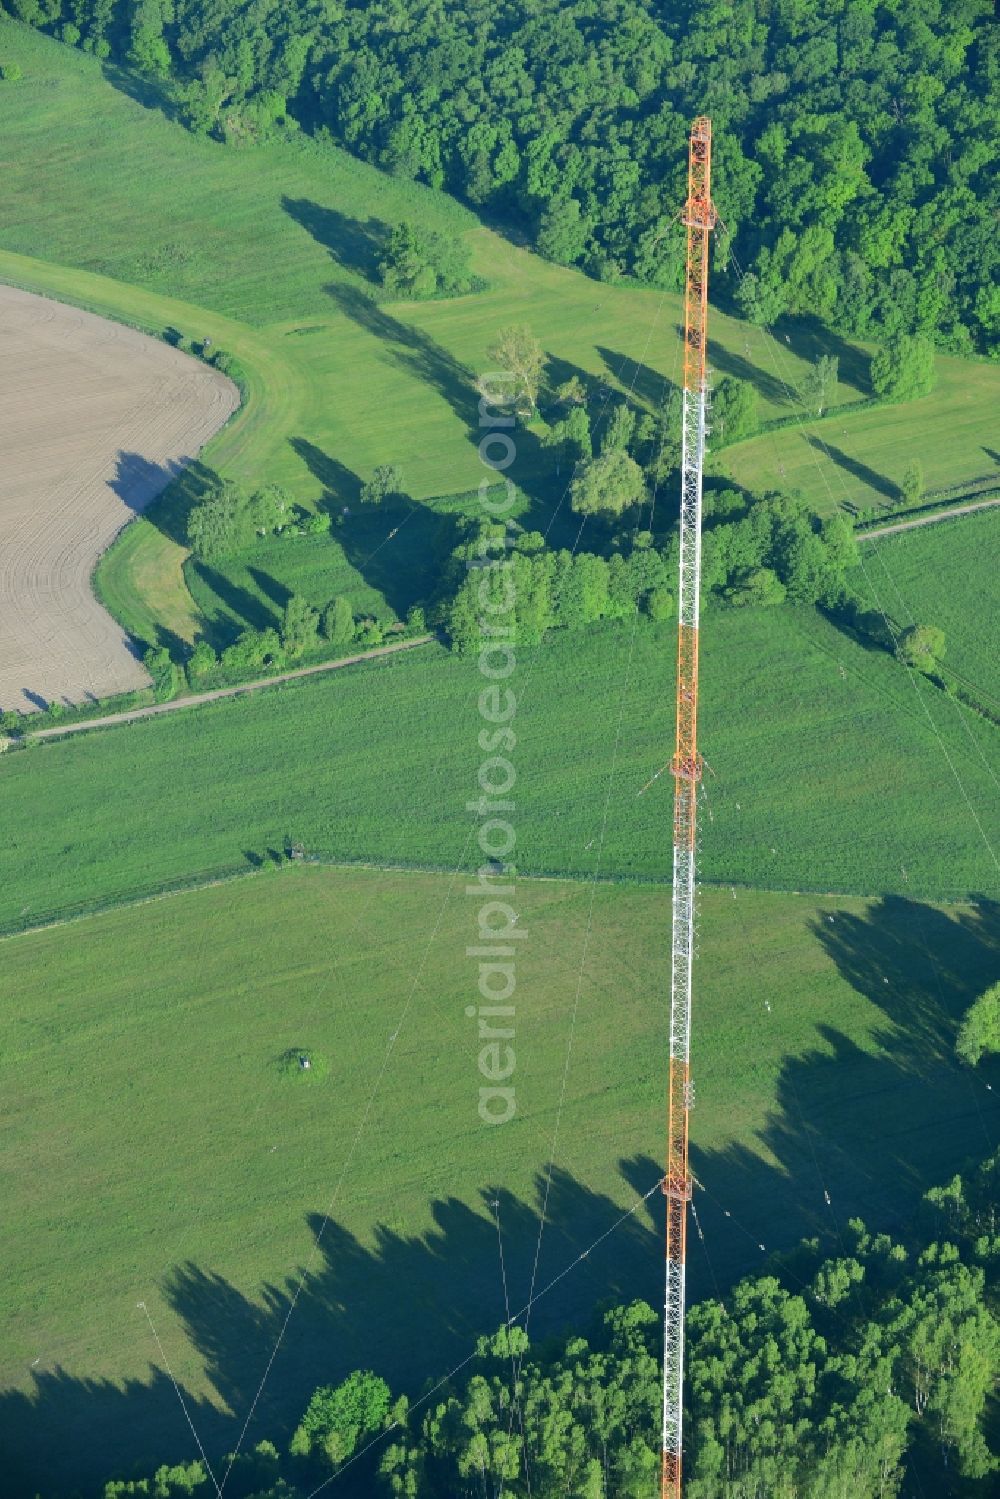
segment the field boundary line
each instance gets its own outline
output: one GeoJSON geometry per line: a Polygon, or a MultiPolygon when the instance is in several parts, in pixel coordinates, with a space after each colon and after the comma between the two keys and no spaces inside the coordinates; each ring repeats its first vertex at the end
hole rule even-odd
{"type": "Polygon", "coordinates": [[[1000,496],[977,502],[959,505],[928,515],[898,522],[869,530],[858,530],[854,531],[855,541],[860,542],[875,539],[953,518],[1000,505],[1000,496]]]}
{"type": "Polygon", "coordinates": [[[189,694],[161,703],[78,722],[31,731],[16,737],[13,742],[59,737],[91,729],[131,722],[174,711],[197,707],[208,702],[230,698],[305,677],[339,669],[400,652],[433,642],[436,638],[432,633],[411,639],[392,643],[350,656],[322,662],[233,686],[211,689],[205,693],[189,694]]]}
{"type": "Polygon", "coordinates": [[[235,882],[263,872],[249,867],[195,882],[118,901],[90,910],[70,914],[14,930],[0,931],[0,942],[11,940],[77,924],[96,918],[109,915],[117,911],[136,908],[178,896],[195,893],[235,882]]]}
{"type": "MultiPolygon", "coordinates": [[[[107,902],[90,910],[74,912],[22,927],[0,930],[0,943],[68,926],[180,896],[191,894],[271,873],[271,869],[250,866],[199,878],[172,888],[153,891],[107,902]]],[[[707,890],[735,889],[765,895],[814,899],[874,901],[893,894],[926,901],[940,907],[972,907],[978,902],[975,892],[947,895],[884,889],[866,891],[774,886],[720,878],[699,880],[699,885],[707,890]]],[[[334,859],[307,855],[303,865],[289,862],[274,869],[306,868],[411,875],[451,875],[454,871],[452,865],[385,862],[369,859],[334,859]]],[[[571,873],[519,871],[518,878],[527,883],[590,884],[627,889],[664,889],[670,887],[670,879],[651,875],[593,874],[586,876],[571,873]]]]}

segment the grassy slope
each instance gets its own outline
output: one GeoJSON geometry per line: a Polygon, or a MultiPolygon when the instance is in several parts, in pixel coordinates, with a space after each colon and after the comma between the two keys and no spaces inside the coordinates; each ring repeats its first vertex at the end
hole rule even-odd
{"type": "Polygon", "coordinates": [[[916,622],[941,626],[946,636],[946,664],[1000,707],[1000,627],[996,603],[997,558],[1000,553],[1000,512],[987,510],[865,543],[863,555],[870,594],[902,629],[916,622]]]}
{"type": "MultiPolygon", "coordinates": [[[[549,1159],[558,1088],[580,972],[583,976],[538,1283],[541,1287],[656,1180],[660,1135],[665,892],[590,887],[522,881],[516,899],[528,937],[520,951],[516,997],[518,1119],[497,1131],[478,1123],[475,1033],[463,1012],[475,993],[475,971],[465,953],[476,910],[447,877],[290,869],[4,943],[3,969],[19,1003],[0,1020],[0,1074],[5,1107],[0,1166],[9,1182],[6,1212],[18,1226],[4,1265],[2,1378],[36,1396],[0,1395],[0,1440],[11,1497],[187,1451],[191,1442],[154,1342],[136,1301],[144,1301],[213,1460],[241,1425],[301,1266],[312,1271],[253,1429],[285,1436],[310,1387],[363,1361],[413,1386],[444,1364],[503,1317],[494,1227],[486,1201],[499,1195],[512,1306],[526,1300],[537,1233],[538,1181],[549,1159]],[[326,1054],[331,1075],[311,1085],[279,1076],[273,1058],[302,1044],[326,1054]],[[372,1085],[399,1030],[366,1128],[351,1151],[372,1085]],[[333,1200],[332,1223],[311,1260],[313,1233],[333,1200]],[[21,1458],[35,1479],[19,1488],[9,1466],[21,1458]]],[[[993,1098],[947,1060],[956,1012],[992,971],[980,919],[915,905],[720,892],[703,895],[695,1131],[699,1205],[716,1275],[725,1279],[759,1263],[758,1238],[773,1248],[862,1212],[884,1225],[906,1217],[924,1184],[949,1174],[997,1123],[993,1098]]],[[[655,1297],[660,1208],[655,1198],[535,1310],[537,1333],[609,1291],[655,1297]]],[[[711,1290],[697,1245],[691,1263],[695,1295],[711,1290]]]]}
{"type": "MultiPolygon", "coordinates": [[[[97,62],[8,21],[0,21],[3,54],[21,62],[26,76],[16,87],[0,91],[0,126],[10,146],[5,177],[5,217],[0,232],[0,276],[161,329],[171,325],[237,353],[251,373],[250,406],[210,448],[205,460],[236,477],[282,481],[307,503],[325,490],[343,502],[378,462],[401,461],[411,492],[420,499],[473,486],[481,477],[470,373],[485,366],[487,346],[503,323],[528,321],[564,375],[572,368],[607,374],[653,403],[678,367],[679,299],[652,291],[599,285],[511,246],[441,195],[383,176],[338,152],[282,143],[248,154],[195,138],[133,93],[144,86],[119,74],[107,82],[97,62]],[[445,302],[377,308],[372,302],[373,228],[407,217],[470,237],[488,292],[445,302]]],[[[157,623],[189,639],[200,621],[181,577],[183,555],[167,517],[132,525],[100,570],[102,594],[129,630],[153,639],[157,623]]],[[[917,408],[854,416],[861,462],[894,470],[884,445],[923,456],[930,483],[943,463],[959,478],[963,460],[978,474],[1000,372],[942,360],[942,395],[969,371],[968,419],[958,442],[953,409],[938,424],[917,408]]],[[[756,329],[715,314],[712,358],[715,370],[756,379],[765,417],[791,409],[772,364],[777,352],[780,378],[794,385],[807,359],[826,347],[809,327],[792,325],[776,349],[756,329]]],[[[727,452],[722,462],[746,482],[771,483],[776,445],[788,474],[825,510],[842,499],[836,464],[819,455],[819,472],[798,460],[811,452],[796,431],[727,452]]],[[[550,458],[525,434],[515,476],[547,514],[553,493],[550,458]]],[[[865,387],[866,356],[842,343],[840,401],[855,400],[865,387]]]]}
{"type": "MultiPolygon", "coordinates": [[[[456,658],[436,647],[371,668],[351,668],[330,678],[11,753],[0,764],[0,817],[7,835],[0,856],[0,925],[160,886],[163,882],[243,864],[245,852],[280,846],[287,833],[337,858],[442,865],[470,864],[468,797],[474,795],[479,721],[474,702],[482,684],[475,659],[456,658]]],[[[810,610],[710,612],[704,627],[703,746],[712,770],[706,778],[702,871],[706,879],[820,890],[909,890],[945,898],[997,888],[995,867],[944,758],[949,752],[988,838],[1000,835],[990,772],[996,761],[996,732],[928,686],[915,686],[891,657],[856,646],[810,610]],[[938,785],[952,812],[942,820],[940,799],[927,793],[938,785]]],[[[672,629],[642,624],[636,630],[609,628],[584,637],[553,637],[543,649],[522,652],[518,673],[518,862],[525,872],[601,873],[661,878],[668,867],[669,777],[636,794],[663,762],[671,739],[672,629]]]]}

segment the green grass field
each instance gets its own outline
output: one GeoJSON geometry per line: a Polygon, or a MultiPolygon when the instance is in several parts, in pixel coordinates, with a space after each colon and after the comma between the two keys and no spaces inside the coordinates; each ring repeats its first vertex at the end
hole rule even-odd
{"type": "Polygon", "coordinates": [[[996,707],[1000,708],[1000,630],[996,602],[997,557],[1000,552],[1000,510],[986,510],[864,543],[865,580],[873,599],[890,615],[899,629],[915,623],[936,625],[944,630],[946,639],[945,664],[996,707]]]}
{"type": "MultiPolygon", "coordinates": [[[[0,1441],[10,1499],[194,1452],[163,1358],[181,1384],[211,1461],[223,1452],[241,1426],[303,1268],[309,1273],[250,1434],[285,1438],[312,1386],[363,1362],[413,1391],[504,1317],[495,1227],[489,1201],[499,1199],[511,1304],[526,1301],[573,1006],[579,997],[537,1288],[545,1284],[656,1182],[661,1138],[666,892],[521,881],[516,900],[525,929],[515,1000],[518,1116],[500,1129],[479,1123],[475,1033],[464,1009],[475,997],[476,970],[465,954],[477,909],[447,876],[289,869],[4,942],[1,961],[15,1004],[0,1020],[5,1218],[18,1226],[5,1254],[0,1441]],[[311,1082],[281,1074],[276,1058],[303,1045],[326,1057],[329,1075],[311,1082]]],[[[996,962],[986,915],[895,900],[872,903],[724,891],[703,895],[694,1128],[699,1213],[714,1274],[725,1281],[760,1262],[759,1238],[777,1249],[807,1232],[831,1234],[856,1211],[889,1225],[906,1220],[925,1184],[949,1175],[998,1122],[992,1095],[948,1060],[956,1016],[996,962]]],[[[541,1334],[609,1292],[658,1298],[660,1204],[656,1196],[535,1309],[532,1326],[541,1334]]],[[[692,1245],[693,1293],[713,1289],[701,1246],[692,1245]]]]}
{"type": "Polygon", "coordinates": [[[209,626],[205,633],[217,645],[226,645],[247,624],[259,629],[279,624],[285,603],[293,593],[303,596],[320,609],[338,594],[348,597],[357,615],[370,614],[385,621],[404,616],[409,606],[431,594],[442,550],[446,554],[451,528],[446,520],[425,507],[389,506],[361,510],[329,537],[298,537],[265,541],[244,558],[221,561],[217,568],[191,558],[185,564],[185,580],[194,600],[209,626]],[[394,567],[379,566],[392,525],[406,525],[400,550],[389,548],[394,567]],[[405,548],[406,565],[398,566],[398,557],[405,548]]]}
{"type": "MultiPolygon", "coordinates": [[[[237,867],[289,836],[334,859],[468,868],[476,856],[466,801],[476,793],[479,675],[477,663],[433,646],[383,663],[151,720],[32,746],[0,760],[0,815],[7,835],[0,856],[0,926],[37,922],[66,909],[128,897],[194,876],[237,867]]],[[[916,683],[890,656],[855,645],[810,609],[708,613],[704,626],[702,744],[710,766],[704,784],[702,876],[782,889],[906,891],[948,899],[997,889],[996,868],[984,839],[997,843],[996,732],[928,685],[916,683]],[[962,779],[957,787],[946,754],[962,779]]],[[[558,637],[520,657],[517,764],[518,862],[522,871],[663,879],[669,868],[669,777],[638,793],[667,757],[672,738],[672,629],[642,623],[629,627],[558,637]]]]}
{"type": "MultiPolygon", "coordinates": [[[[401,462],[409,491],[420,501],[474,486],[481,480],[473,376],[487,364],[486,349],[502,325],[524,320],[540,338],[560,379],[575,369],[601,375],[653,405],[678,371],[680,300],[655,291],[601,284],[543,261],[477,224],[472,215],[438,193],[381,174],[335,150],[292,140],[248,153],[195,137],[167,118],[148,87],[9,20],[1,20],[0,45],[26,76],[0,95],[0,128],[7,143],[4,222],[0,229],[0,277],[155,330],[174,328],[237,354],[249,374],[247,407],[207,449],[204,461],[233,478],[284,483],[306,504],[325,494],[347,503],[378,462],[401,462]],[[379,233],[406,217],[469,238],[487,292],[446,301],[381,306],[373,270],[379,233]]],[[[950,480],[990,468],[982,455],[1000,387],[1000,370],[943,359],[940,391],[928,421],[928,404],[850,416],[850,461],[897,481],[908,456],[922,456],[930,484],[945,465],[950,480]]],[[[128,528],[99,569],[100,592],[125,627],[143,639],[156,639],[158,626],[188,640],[205,623],[183,580],[183,553],[168,502],[128,528]]],[[[781,382],[795,384],[806,360],[836,343],[843,379],[835,399],[850,402],[867,392],[867,354],[798,323],[775,345],[761,331],[714,312],[711,360],[717,373],[745,376],[758,383],[763,417],[792,411],[781,382]]],[[[798,429],[728,450],[718,460],[745,484],[776,484],[777,462],[822,510],[842,502],[840,461],[808,448],[798,429]]],[[[548,519],[561,488],[534,433],[524,433],[514,477],[533,499],[533,520],[548,519]]],[[[840,435],[824,424],[824,441],[840,435]]],[[[853,478],[846,493],[862,497],[853,478]]]]}
{"type": "MultiPolygon", "coordinates": [[[[830,418],[760,435],[721,452],[713,465],[716,472],[727,474],[749,489],[797,487],[819,513],[826,513],[846,504],[873,509],[898,501],[901,481],[914,458],[920,462],[929,491],[1000,474],[995,448],[995,412],[1000,392],[1000,369],[985,362],[937,356],[937,383],[931,395],[900,405],[834,413],[830,418]]],[[[779,380],[794,384],[793,362],[782,341],[757,328],[747,331],[756,364],[772,358],[779,380]]]]}
{"type": "MultiPolygon", "coordinates": [[[[515,810],[518,909],[527,935],[517,975],[517,1119],[497,1131],[479,1123],[470,941],[476,936],[463,872],[478,863],[467,802],[477,795],[479,667],[434,645],[379,664],[0,756],[0,933],[99,910],[102,914],[2,941],[7,1003],[0,1018],[0,1162],[9,1245],[0,1308],[0,1487],[14,1499],[73,1492],[116,1471],[195,1456],[167,1362],[214,1460],[240,1429],[304,1269],[307,1279],[250,1433],[283,1441],[313,1386],[364,1363],[414,1391],[505,1315],[491,1202],[499,1201],[511,1304],[527,1299],[567,1044],[573,1044],[538,1278],[543,1286],[656,1181],[662,1149],[671,777],[660,772],[673,744],[674,629],[640,621],[519,651],[515,810]],[[304,1045],[328,1064],[309,1080],[281,1072],[279,1057],[304,1045]],[[303,842],[318,865],[269,867],[287,837],[303,842]],[[231,874],[241,878],[135,905],[156,891],[231,874]]],[[[0,52],[26,75],[0,91],[5,166],[0,278],[151,329],[213,339],[246,369],[246,405],[202,456],[214,471],[354,512],[329,538],[275,541],[215,575],[188,560],[182,525],[197,469],[125,531],[98,571],[101,598],[142,639],[207,631],[221,646],[242,623],[274,621],[289,591],[397,616],[425,589],[468,490],[482,479],[473,379],[499,326],[524,320],[544,342],[555,374],[599,373],[652,407],[678,369],[678,297],[589,281],[512,245],[454,202],[300,139],[245,153],[193,137],[169,119],[149,87],[3,18],[0,52]],[[372,276],[380,236],[405,217],[469,239],[486,291],[449,301],[386,305],[372,276]],[[357,486],[380,461],[401,462],[414,510],[359,510],[357,486]]],[[[693,1134],[702,1242],[691,1237],[692,1295],[709,1294],[806,1234],[836,1235],[853,1212],[886,1229],[909,1223],[921,1194],[995,1139],[1000,1078],[954,1067],[953,1035],[964,1006],[997,974],[997,734],[989,724],[805,608],[707,612],[703,630],[701,889],[693,1134]]],[[[786,429],[719,452],[712,463],[748,486],[799,485],[818,509],[879,502],[918,456],[929,486],[987,473],[1000,369],[942,358],[935,396],[905,407],[856,411],[809,428],[786,429]]],[[[886,610],[943,626],[953,669],[996,692],[996,630],[989,627],[996,515],[951,522],[865,548],[865,567],[886,610]]],[[[841,354],[841,403],[866,395],[867,353],[803,323],[767,335],[713,313],[713,368],[757,381],[764,417],[788,414],[785,388],[826,348],[841,354]]],[[[661,1204],[656,1196],[537,1307],[536,1331],[585,1317],[601,1295],[661,1297],[661,1204]]],[[[513,472],[529,524],[547,524],[558,498],[549,454],[527,430],[513,472]]]]}

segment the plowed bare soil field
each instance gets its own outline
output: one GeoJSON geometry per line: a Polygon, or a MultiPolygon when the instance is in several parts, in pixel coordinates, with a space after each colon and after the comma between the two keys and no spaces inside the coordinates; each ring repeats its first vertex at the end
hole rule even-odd
{"type": "Polygon", "coordinates": [[[33,709],[57,700],[72,704],[145,685],[149,680],[126,635],[94,597],[90,579],[96,560],[131,517],[146,506],[229,418],[240,398],[230,380],[173,348],[126,327],[33,294],[0,285],[0,453],[0,708],[33,709]]]}

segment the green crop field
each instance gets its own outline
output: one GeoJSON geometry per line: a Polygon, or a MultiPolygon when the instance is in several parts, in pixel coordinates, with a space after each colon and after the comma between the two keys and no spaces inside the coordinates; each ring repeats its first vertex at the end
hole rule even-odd
{"type": "MultiPolygon", "coordinates": [[[[383,663],[129,725],[33,745],[0,760],[0,925],[35,923],[63,910],[123,898],[200,874],[239,867],[289,836],[331,858],[468,868],[476,853],[466,801],[476,795],[478,663],[432,646],[383,663]]],[[[706,879],[786,888],[874,893],[894,889],[947,898],[998,889],[988,842],[998,839],[995,730],[908,673],[888,655],[857,646],[811,610],[710,611],[704,623],[703,748],[710,766],[704,784],[702,873],[706,879]]],[[[525,871],[663,878],[669,869],[669,777],[638,794],[667,757],[672,738],[672,629],[642,624],[560,637],[521,655],[517,676],[518,864],[525,871]]]]}
{"type": "MultiPolygon", "coordinates": [[[[246,152],[194,137],[160,111],[153,88],[8,20],[0,20],[2,53],[24,69],[17,87],[0,91],[0,129],[6,142],[4,222],[0,227],[0,277],[157,331],[173,328],[192,338],[208,337],[241,360],[249,376],[247,406],[206,451],[205,462],[234,478],[285,483],[307,505],[325,493],[338,503],[350,502],[377,463],[401,462],[408,489],[419,501],[476,485],[481,477],[473,377],[501,325],[526,321],[543,343],[559,379],[576,369],[600,375],[652,405],[678,370],[679,298],[626,285],[603,285],[543,261],[498,236],[445,196],[377,172],[335,150],[298,139],[246,152]],[[380,234],[406,217],[469,239],[486,291],[444,302],[380,304],[374,270],[380,234]]],[[[922,456],[930,484],[944,465],[951,480],[980,473],[1000,385],[1000,370],[942,358],[940,391],[928,421],[928,404],[850,414],[843,449],[853,463],[898,483],[899,454],[922,456]]],[[[182,538],[169,500],[129,527],[98,570],[101,595],[123,624],[142,639],[156,639],[159,626],[187,640],[206,622],[184,583],[182,538]]],[[[764,418],[793,411],[785,390],[827,345],[811,326],[793,324],[776,344],[758,330],[715,312],[710,353],[715,371],[754,379],[764,418]]],[[[799,428],[726,451],[719,461],[749,486],[779,482],[779,462],[821,510],[862,495],[854,481],[842,490],[837,422],[821,425],[832,458],[807,446],[799,428]]],[[[532,521],[547,520],[562,489],[535,432],[523,433],[514,477],[532,498],[532,521]]],[[[840,340],[842,403],[867,393],[867,353],[840,340]]]]}
{"type": "Polygon", "coordinates": [[[1000,708],[1000,629],[996,601],[997,559],[1000,554],[1000,510],[985,510],[864,543],[864,577],[858,581],[901,629],[915,623],[936,625],[944,630],[946,641],[945,663],[996,708],[1000,708]]]}
{"type": "MultiPolygon", "coordinates": [[[[516,1118],[492,1130],[479,1121],[476,1030],[464,1012],[476,993],[476,971],[464,949],[475,936],[476,906],[448,876],[289,868],[4,942],[4,979],[17,1000],[0,1019],[5,1221],[18,1224],[5,1252],[0,1420],[5,1494],[17,1499],[193,1452],[190,1434],[162,1363],[169,1361],[212,1462],[236,1439],[303,1270],[308,1275],[250,1433],[284,1436],[315,1385],[362,1363],[417,1391],[429,1368],[442,1369],[505,1316],[492,1200],[498,1200],[511,1305],[527,1301],[554,1128],[559,1130],[536,1290],[543,1287],[657,1181],[661,1134],[666,892],[522,880],[516,899],[524,929],[515,990],[516,1118]],[[283,1074],[276,1059],[305,1046],[329,1069],[315,1079],[283,1074]],[[556,1110],[569,1036],[573,1042],[564,1106],[556,1110]]],[[[694,1133],[697,1204],[714,1276],[724,1281],[760,1262],[759,1239],[778,1249],[806,1232],[833,1235],[854,1211],[905,1223],[925,1185],[948,1175],[997,1128],[995,1098],[948,1059],[957,1014],[994,971],[996,938],[984,914],[893,899],[872,902],[723,892],[703,895],[694,1133]]],[[[660,1201],[656,1195],[533,1310],[532,1327],[541,1334],[605,1293],[658,1297],[660,1201]]],[[[705,1256],[695,1243],[690,1271],[696,1296],[713,1288],[705,1256]]]]}

